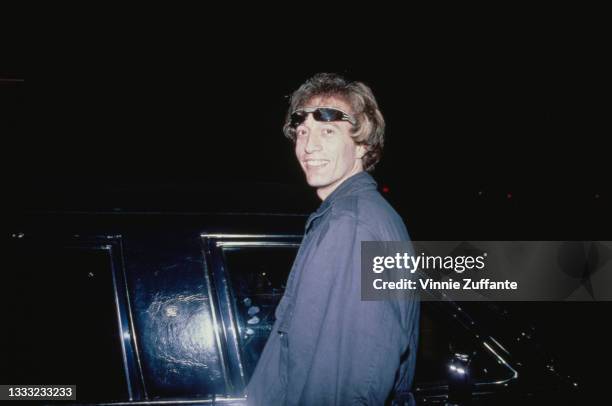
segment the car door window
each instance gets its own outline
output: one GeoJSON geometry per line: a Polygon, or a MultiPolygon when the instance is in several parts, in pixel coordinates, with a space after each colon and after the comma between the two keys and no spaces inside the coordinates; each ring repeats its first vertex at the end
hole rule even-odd
{"type": "Polygon", "coordinates": [[[239,332],[239,342],[246,376],[248,381],[258,360],[275,321],[274,312],[285,290],[285,284],[297,250],[297,246],[268,246],[264,247],[242,247],[238,248],[226,247],[223,252],[232,288],[234,306],[239,332]]]}
{"type": "Polygon", "coordinates": [[[63,246],[47,239],[37,240],[24,239],[12,241],[7,251],[9,268],[4,271],[4,285],[13,291],[13,297],[19,297],[19,303],[6,303],[2,308],[8,341],[5,345],[6,354],[2,358],[2,382],[11,383],[66,384],[77,385],[78,399],[83,401],[104,400],[127,400],[129,396],[124,372],[114,283],[111,266],[111,251],[100,247],[81,245],[63,246]]]}

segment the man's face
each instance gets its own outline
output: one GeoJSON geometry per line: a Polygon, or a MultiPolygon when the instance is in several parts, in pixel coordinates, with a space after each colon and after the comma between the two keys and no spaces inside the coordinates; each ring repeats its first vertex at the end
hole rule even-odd
{"type": "MultiPolygon", "coordinates": [[[[305,174],[308,184],[317,189],[318,196],[323,200],[346,179],[363,170],[362,158],[365,151],[364,147],[356,144],[350,134],[351,124],[347,121],[323,122],[314,120],[312,114],[308,114],[306,120],[296,128],[296,137],[295,152],[298,160],[305,174]]],[[[314,97],[301,108],[320,107],[334,107],[352,115],[353,113],[349,105],[343,101],[333,97],[329,98],[314,97]]]]}

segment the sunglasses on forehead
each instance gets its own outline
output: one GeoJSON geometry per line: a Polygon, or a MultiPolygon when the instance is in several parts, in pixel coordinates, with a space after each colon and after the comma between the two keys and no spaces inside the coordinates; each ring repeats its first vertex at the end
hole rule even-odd
{"type": "Polygon", "coordinates": [[[352,116],[339,109],[328,107],[314,107],[312,108],[298,109],[291,114],[290,119],[290,127],[295,128],[304,122],[308,115],[312,113],[314,120],[322,122],[347,121],[353,125],[357,125],[357,120],[352,116]]]}

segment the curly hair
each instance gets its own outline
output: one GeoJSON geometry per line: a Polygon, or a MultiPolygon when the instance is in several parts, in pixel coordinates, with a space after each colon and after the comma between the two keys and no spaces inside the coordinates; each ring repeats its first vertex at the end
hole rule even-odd
{"type": "Polygon", "coordinates": [[[290,106],[287,112],[283,129],[285,136],[295,142],[295,128],[291,128],[291,113],[307,104],[311,100],[316,97],[327,98],[331,97],[341,99],[351,107],[354,117],[358,120],[351,130],[351,136],[358,145],[365,145],[366,153],[362,159],[364,170],[371,172],[381,159],[384,142],[385,122],[371,88],[362,82],[350,81],[340,75],[333,73],[318,73],[301,85],[290,97],[290,106]]]}

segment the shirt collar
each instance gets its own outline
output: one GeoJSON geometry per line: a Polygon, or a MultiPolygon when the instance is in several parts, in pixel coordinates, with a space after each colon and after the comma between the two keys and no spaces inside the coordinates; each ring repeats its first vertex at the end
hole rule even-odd
{"type": "Polygon", "coordinates": [[[373,177],[366,171],[362,171],[345,180],[322,202],[317,211],[311,214],[307,220],[305,230],[307,233],[310,226],[315,219],[322,216],[324,214],[333,206],[334,202],[343,197],[355,194],[363,190],[374,190],[377,188],[377,184],[373,177]]]}

